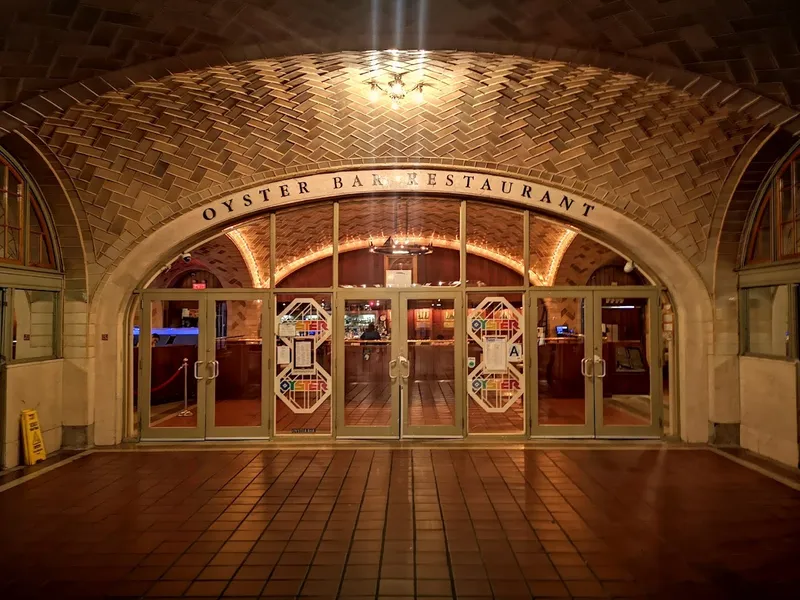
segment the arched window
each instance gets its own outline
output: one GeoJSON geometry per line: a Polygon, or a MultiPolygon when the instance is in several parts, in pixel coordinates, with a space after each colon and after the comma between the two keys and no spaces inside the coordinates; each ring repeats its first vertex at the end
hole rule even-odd
{"type": "Polygon", "coordinates": [[[53,243],[41,203],[34,189],[14,167],[0,155],[0,264],[8,264],[51,269],[56,269],[56,264],[53,243]]]}
{"type": "Polygon", "coordinates": [[[744,265],[754,265],[777,261],[800,260],[800,149],[796,149],[779,168],[763,190],[763,195],[752,223],[744,257],[744,265]]]}

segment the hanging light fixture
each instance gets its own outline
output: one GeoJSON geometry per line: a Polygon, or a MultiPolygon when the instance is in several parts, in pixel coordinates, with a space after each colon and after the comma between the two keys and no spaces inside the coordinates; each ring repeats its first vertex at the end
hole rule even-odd
{"type": "Polygon", "coordinates": [[[397,241],[394,236],[398,234],[398,205],[399,199],[395,198],[394,221],[394,234],[389,236],[382,245],[375,245],[371,238],[369,244],[369,253],[393,256],[417,256],[430,254],[434,251],[432,244],[422,244],[414,243],[407,237],[408,231],[408,203],[407,199],[405,204],[406,222],[406,237],[401,241],[397,241]]]}
{"type": "Polygon", "coordinates": [[[426,86],[424,82],[420,81],[408,88],[403,81],[404,73],[395,73],[388,83],[382,84],[373,79],[368,82],[370,89],[369,97],[371,102],[377,102],[380,98],[382,94],[387,96],[390,100],[392,108],[396,110],[405,99],[410,96],[419,104],[424,101],[424,96],[423,91],[426,86]]]}
{"type": "Polygon", "coordinates": [[[403,255],[416,256],[430,254],[434,251],[430,245],[422,244],[417,244],[411,243],[407,240],[401,243],[396,242],[390,235],[383,244],[377,246],[370,240],[369,252],[377,254],[399,256],[403,255]]]}

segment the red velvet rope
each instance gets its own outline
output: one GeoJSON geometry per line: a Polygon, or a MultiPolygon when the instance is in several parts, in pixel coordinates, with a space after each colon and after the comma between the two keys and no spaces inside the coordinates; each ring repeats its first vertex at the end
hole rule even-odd
{"type": "Polygon", "coordinates": [[[184,366],[181,366],[169,379],[160,385],[150,389],[151,393],[159,391],[166,387],[176,379],[182,370],[183,370],[184,366]]]}

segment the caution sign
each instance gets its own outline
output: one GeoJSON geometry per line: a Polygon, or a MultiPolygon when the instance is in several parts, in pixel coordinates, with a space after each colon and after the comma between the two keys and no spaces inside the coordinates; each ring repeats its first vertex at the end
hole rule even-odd
{"type": "Polygon", "coordinates": [[[33,465],[46,459],[46,453],[38,416],[35,410],[28,409],[22,411],[21,415],[24,449],[24,456],[26,465],[33,465]]]}

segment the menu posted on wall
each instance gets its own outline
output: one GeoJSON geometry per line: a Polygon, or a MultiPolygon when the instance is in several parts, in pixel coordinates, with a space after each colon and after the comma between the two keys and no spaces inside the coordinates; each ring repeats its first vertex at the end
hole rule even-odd
{"type": "Polygon", "coordinates": [[[485,347],[485,369],[487,372],[500,373],[506,372],[508,356],[507,341],[506,337],[484,337],[485,347]]]}
{"type": "Polygon", "coordinates": [[[295,339],[294,346],[294,363],[293,367],[296,369],[313,369],[313,341],[307,340],[301,340],[295,339]]]}
{"type": "Polygon", "coordinates": [[[291,321],[287,322],[281,322],[279,326],[279,337],[295,337],[296,333],[296,327],[294,322],[291,321]]]}
{"type": "Polygon", "coordinates": [[[279,346],[277,349],[277,361],[279,365],[285,365],[290,363],[291,359],[290,348],[287,346],[279,346]]]}

